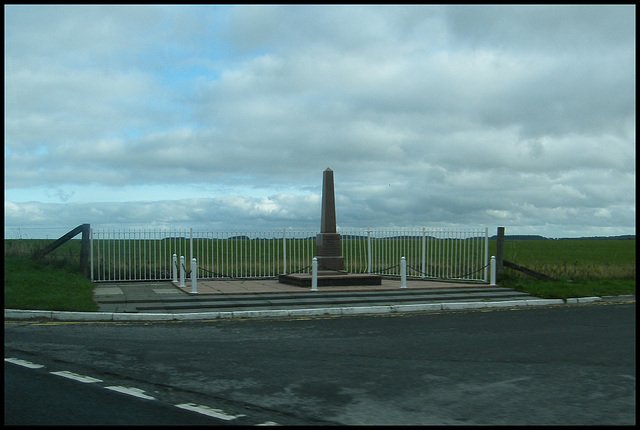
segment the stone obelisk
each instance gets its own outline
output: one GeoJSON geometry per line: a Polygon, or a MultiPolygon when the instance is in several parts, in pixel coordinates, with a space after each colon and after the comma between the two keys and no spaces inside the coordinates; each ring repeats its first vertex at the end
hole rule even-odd
{"type": "Polygon", "coordinates": [[[317,235],[317,252],[318,270],[323,271],[344,271],[344,259],[341,252],[341,236],[337,234],[335,208],[334,179],[332,170],[328,167],[323,173],[322,199],[321,216],[321,225],[320,234],[317,235]]]}
{"type": "MultiPolygon", "coordinates": [[[[323,174],[321,221],[321,231],[317,236],[316,255],[318,265],[317,280],[317,286],[354,286],[381,285],[381,276],[368,273],[346,273],[345,264],[341,248],[341,236],[337,234],[336,223],[334,186],[333,171],[327,167],[323,174]]],[[[297,273],[279,274],[279,282],[304,287],[312,287],[312,273],[297,273]]]]}

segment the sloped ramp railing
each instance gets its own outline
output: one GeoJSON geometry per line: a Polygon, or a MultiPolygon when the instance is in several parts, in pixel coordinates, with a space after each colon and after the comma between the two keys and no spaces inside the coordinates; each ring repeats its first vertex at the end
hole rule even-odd
{"type": "Polygon", "coordinates": [[[38,259],[42,258],[74,237],[81,233],[82,233],[82,238],[80,256],[80,272],[87,277],[91,277],[90,263],[89,258],[91,238],[90,235],[90,224],[82,224],[67,233],[52,243],[41,249],[37,250],[33,253],[33,258],[38,259]]]}

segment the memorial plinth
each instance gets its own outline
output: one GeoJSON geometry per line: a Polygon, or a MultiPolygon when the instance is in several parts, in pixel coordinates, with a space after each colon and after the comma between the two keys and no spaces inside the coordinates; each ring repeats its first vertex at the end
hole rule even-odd
{"type": "MultiPolygon", "coordinates": [[[[318,271],[317,284],[319,287],[328,286],[358,286],[381,285],[381,277],[373,274],[362,274],[333,271],[318,271]]],[[[279,275],[279,282],[284,284],[293,285],[301,287],[312,287],[312,275],[309,273],[293,273],[295,274],[279,275]]]]}
{"type": "MultiPolygon", "coordinates": [[[[323,173],[321,220],[321,230],[316,239],[316,251],[318,266],[318,286],[341,286],[364,285],[381,285],[381,277],[377,275],[348,273],[344,271],[344,258],[341,252],[341,236],[337,232],[335,209],[335,199],[333,173],[328,167],[323,173]]],[[[310,273],[298,273],[296,274],[284,274],[279,276],[279,282],[287,284],[306,287],[311,286],[312,280],[310,273]]]]}
{"type": "Polygon", "coordinates": [[[318,267],[319,271],[329,270],[336,271],[340,271],[344,270],[344,259],[341,254],[341,238],[339,234],[333,233],[321,233],[317,235],[316,244],[318,267]]]}

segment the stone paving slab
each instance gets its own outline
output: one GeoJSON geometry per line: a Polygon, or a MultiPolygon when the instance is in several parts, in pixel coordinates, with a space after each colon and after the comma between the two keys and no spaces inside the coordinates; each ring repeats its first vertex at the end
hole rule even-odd
{"type": "Polygon", "coordinates": [[[94,295],[97,296],[102,296],[119,295],[123,295],[124,293],[120,287],[101,287],[103,288],[98,288],[94,289],[94,295]]]}

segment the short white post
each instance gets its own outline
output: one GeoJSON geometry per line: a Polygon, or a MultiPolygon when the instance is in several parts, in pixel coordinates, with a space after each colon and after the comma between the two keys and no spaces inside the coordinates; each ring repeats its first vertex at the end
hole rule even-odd
{"type": "Polygon", "coordinates": [[[490,286],[496,286],[496,258],[495,256],[491,256],[490,267],[490,286]]]}
{"type": "Polygon", "coordinates": [[[179,287],[184,288],[185,286],[185,258],[184,256],[180,256],[180,282],[179,287]]]}
{"type": "Polygon", "coordinates": [[[311,291],[318,291],[318,264],[317,257],[314,257],[312,261],[312,286],[311,291]]]}
{"type": "Polygon", "coordinates": [[[197,294],[197,262],[196,258],[192,258],[191,261],[191,274],[190,274],[192,290],[191,289],[191,294],[197,294]]]}
{"type": "Polygon", "coordinates": [[[401,288],[407,288],[406,267],[406,258],[403,256],[401,259],[401,265],[400,263],[401,269],[401,288]]]}
{"type": "Polygon", "coordinates": [[[173,262],[172,267],[172,279],[174,283],[177,283],[178,281],[177,259],[177,254],[173,254],[172,261],[173,262]]]}

